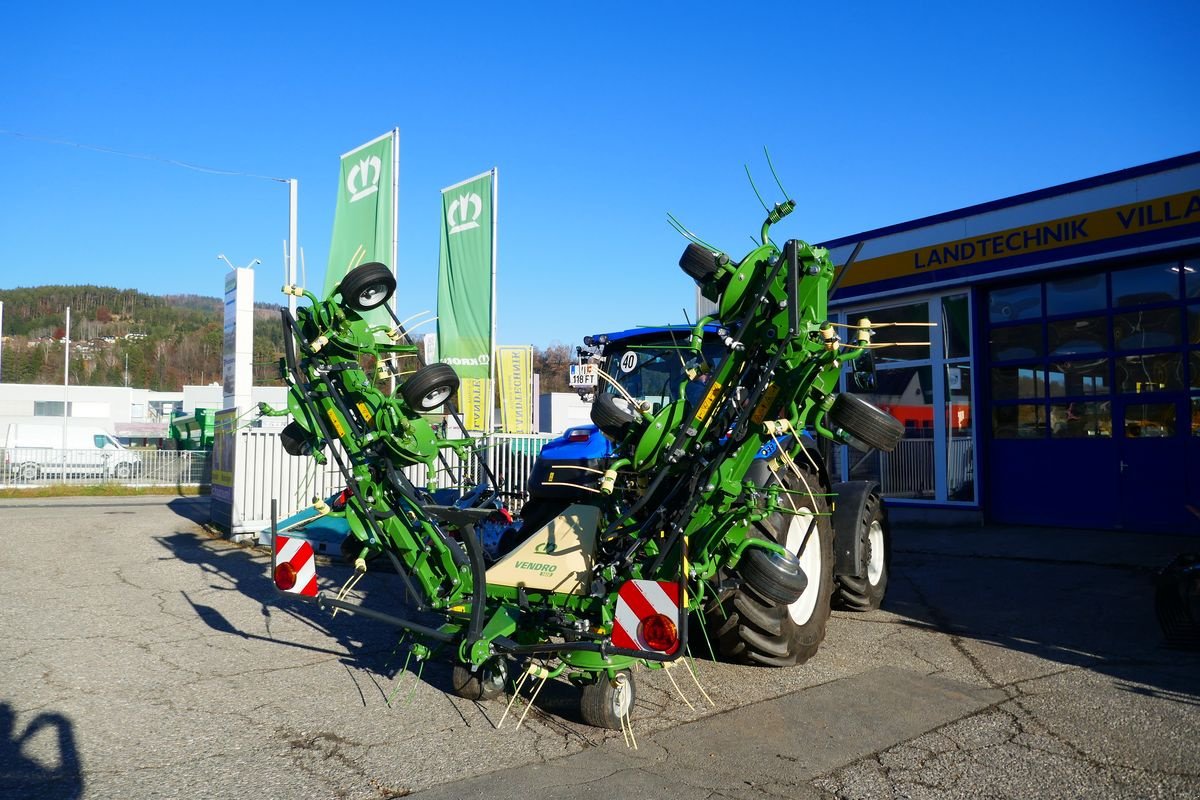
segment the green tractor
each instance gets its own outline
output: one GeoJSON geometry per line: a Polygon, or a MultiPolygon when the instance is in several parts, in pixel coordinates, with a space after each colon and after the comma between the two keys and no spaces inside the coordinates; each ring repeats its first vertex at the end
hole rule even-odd
{"type": "Polygon", "coordinates": [[[381,565],[398,573],[412,603],[390,614],[368,609],[318,589],[303,552],[283,535],[276,537],[273,573],[279,589],[327,608],[357,611],[409,633],[417,659],[443,658],[452,664],[454,691],[473,700],[497,697],[517,674],[543,682],[561,676],[581,687],[581,716],[591,725],[616,729],[625,724],[636,697],[632,666],[662,667],[688,654],[696,637],[722,656],[775,667],[801,663],[813,655],[823,639],[832,596],[851,609],[877,608],[886,580],[886,521],[877,488],[868,483],[831,484],[817,440],[891,451],[905,433],[902,424],[860,397],[838,391],[840,371],[871,349],[869,319],[841,329],[827,320],[827,300],[837,272],[824,249],[791,239],[780,248],[769,240],[769,227],[795,209],[792,200],[770,209],[757,246],[738,261],[694,241],[679,262],[718,311],[693,325],[591,337],[589,344],[602,381],[591,409],[594,425],[574,430],[546,446],[537,462],[519,520],[495,532],[495,481],[483,480],[448,494],[431,484],[438,461],[470,457],[471,440],[442,438],[428,418],[454,395],[459,380],[450,366],[433,363],[406,373],[401,360],[418,358],[403,324],[371,328],[362,313],[388,304],[396,282],[385,265],[358,266],[327,299],[290,286],[284,292],[309,299],[294,317],[284,310],[288,409],[263,411],[294,417],[281,434],[287,452],[324,461],[327,448],[345,476],[347,489],[338,505],[317,504],[322,514],[345,517],[356,576],[381,565]],[[394,394],[380,389],[379,380],[400,377],[394,394]],[[410,468],[424,469],[429,482],[412,481],[410,468]]]}

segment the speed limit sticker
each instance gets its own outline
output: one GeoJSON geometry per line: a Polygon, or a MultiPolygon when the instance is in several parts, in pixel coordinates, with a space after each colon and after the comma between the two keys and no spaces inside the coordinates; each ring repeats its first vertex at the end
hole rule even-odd
{"type": "Polygon", "coordinates": [[[638,366],[638,354],[634,351],[628,351],[623,354],[619,363],[620,370],[624,373],[632,372],[638,366]]]}

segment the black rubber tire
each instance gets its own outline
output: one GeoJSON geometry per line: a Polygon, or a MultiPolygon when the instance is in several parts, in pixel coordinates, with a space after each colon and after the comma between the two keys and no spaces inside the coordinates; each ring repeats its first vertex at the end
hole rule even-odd
{"type": "Polygon", "coordinates": [[[445,404],[459,388],[460,378],[450,364],[434,363],[421,368],[400,386],[399,390],[404,400],[416,411],[426,413],[433,411],[445,404]]]}
{"type": "Polygon", "coordinates": [[[1156,577],[1155,596],[1155,609],[1157,618],[1166,643],[1169,647],[1185,650],[1200,650],[1200,554],[1181,554],[1156,577]]]}
{"type": "Polygon", "coordinates": [[[614,441],[619,442],[625,438],[638,422],[638,416],[617,406],[613,395],[606,392],[597,392],[589,414],[592,422],[598,426],[602,433],[614,441]]]}
{"type": "Polygon", "coordinates": [[[807,586],[807,578],[799,568],[798,561],[793,558],[789,561],[778,554],[757,548],[753,548],[746,551],[738,567],[744,583],[762,597],[780,605],[788,605],[800,598],[807,586]]]}
{"type": "Polygon", "coordinates": [[[686,274],[698,283],[705,283],[719,271],[719,261],[720,255],[700,245],[693,243],[689,243],[680,258],[679,265],[686,274]]]}
{"type": "Polygon", "coordinates": [[[37,480],[40,474],[40,470],[36,464],[32,462],[27,462],[17,467],[14,471],[14,475],[17,480],[23,482],[32,482],[37,480]]]}
{"type": "Polygon", "coordinates": [[[451,677],[452,690],[457,696],[474,701],[492,700],[503,694],[510,678],[508,663],[502,656],[496,656],[483,664],[477,672],[472,672],[469,667],[463,664],[454,664],[451,677]]]}
{"type": "Polygon", "coordinates": [[[862,516],[858,521],[856,534],[860,537],[863,559],[860,569],[863,577],[835,575],[834,605],[837,609],[859,612],[873,611],[881,607],[886,591],[890,573],[891,555],[890,531],[886,510],[879,495],[872,492],[865,503],[862,516]]]}
{"type": "Polygon", "coordinates": [[[128,480],[133,477],[134,469],[133,463],[123,462],[116,465],[113,469],[113,477],[118,480],[128,480]]]}
{"type": "Polygon", "coordinates": [[[849,393],[841,393],[836,398],[827,416],[829,422],[834,427],[843,429],[865,444],[884,452],[892,452],[903,437],[905,430],[903,423],[868,401],[849,393]]]}
{"type": "Polygon", "coordinates": [[[279,432],[280,441],[285,451],[291,456],[309,456],[315,448],[315,437],[296,421],[292,421],[279,432]]]}
{"type": "Polygon", "coordinates": [[[378,262],[368,262],[350,271],[342,280],[338,287],[344,305],[356,311],[368,311],[381,306],[389,300],[396,288],[396,278],[387,266],[378,262]]]}
{"type": "Polygon", "coordinates": [[[621,730],[621,715],[630,713],[636,700],[636,685],[631,674],[627,669],[617,673],[611,681],[603,674],[597,682],[583,685],[580,703],[580,713],[584,722],[594,727],[616,730],[621,730]]]}
{"type": "MultiPolygon", "coordinates": [[[[705,615],[710,639],[721,657],[739,662],[778,667],[802,664],[816,654],[825,637],[833,588],[833,532],[819,476],[805,465],[798,465],[812,494],[781,494],[781,502],[794,502],[797,510],[807,509],[813,516],[776,514],[757,524],[754,534],[788,545],[789,532],[797,550],[809,523],[814,526],[810,538],[800,556],[808,584],[801,598],[791,605],[780,604],[763,597],[747,584],[728,591],[707,605],[705,615]]],[[[783,476],[784,487],[790,491],[806,492],[804,483],[789,471],[781,469],[774,477],[783,476]]]]}

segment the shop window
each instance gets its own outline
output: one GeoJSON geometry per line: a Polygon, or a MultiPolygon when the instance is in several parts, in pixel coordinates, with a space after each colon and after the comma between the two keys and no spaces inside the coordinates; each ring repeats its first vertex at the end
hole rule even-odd
{"type": "Polygon", "coordinates": [[[993,290],[989,294],[989,320],[993,323],[999,323],[1030,319],[1042,318],[1041,283],[993,290]]]}
{"type": "Polygon", "coordinates": [[[992,398],[998,400],[1041,399],[1044,395],[1044,373],[1040,366],[1034,367],[997,367],[992,369],[992,398]]]}
{"type": "Polygon", "coordinates": [[[941,298],[941,322],[944,357],[948,359],[971,357],[970,340],[970,326],[968,297],[964,294],[941,298]]]}
{"type": "Polygon", "coordinates": [[[1182,356],[1178,353],[1127,356],[1117,359],[1117,390],[1123,393],[1142,393],[1180,390],[1183,384],[1182,373],[1182,356]]]}
{"type": "Polygon", "coordinates": [[[1190,369],[1190,381],[1189,388],[1193,390],[1200,390],[1200,350],[1194,350],[1189,353],[1190,369]]]}
{"type": "Polygon", "coordinates": [[[1049,355],[1056,356],[1080,355],[1108,351],[1107,317],[1091,317],[1088,318],[1050,322],[1047,327],[1049,355]]]}
{"type": "Polygon", "coordinates": [[[1200,260],[1192,260],[1183,263],[1180,267],[1183,273],[1185,284],[1186,296],[1189,298],[1200,298],[1200,260]]]}
{"type": "Polygon", "coordinates": [[[1127,438],[1161,438],[1174,436],[1176,432],[1176,405],[1172,403],[1133,404],[1126,407],[1123,435],[1127,438]]]}
{"type": "Polygon", "coordinates": [[[1063,404],[1051,404],[1049,418],[1051,438],[1098,438],[1111,436],[1111,404],[1107,402],[1074,402],[1063,404]]]}
{"type": "Polygon", "coordinates": [[[1056,362],[1051,364],[1047,372],[1047,379],[1050,397],[1105,395],[1109,393],[1110,360],[1106,359],[1089,359],[1087,360],[1056,362]]]}
{"type": "Polygon", "coordinates": [[[991,329],[991,358],[995,361],[1007,361],[1037,358],[1043,356],[1042,326],[1038,324],[1030,324],[991,329]]]}
{"type": "Polygon", "coordinates": [[[1046,314],[1051,316],[1101,310],[1107,306],[1106,275],[1101,273],[1050,281],[1046,282],[1046,314]]]}
{"type": "Polygon", "coordinates": [[[1200,343],[1200,305],[1193,305],[1188,307],[1187,315],[1188,343],[1195,345],[1200,343]]]}
{"type": "MultiPolygon", "coordinates": [[[[927,342],[923,344],[916,344],[884,347],[874,351],[875,361],[880,364],[902,361],[925,360],[930,359],[929,329],[925,327],[900,327],[880,327],[872,338],[875,344],[887,344],[907,342],[927,342]]],[[[873,311],[866,315],[874,323],[916,323],[923,325],[929,323],[929,304],[925,302],[911,304],[873,311]]],[[[859,314],[851,321],[856,323],[859,314]]]]}
{"type": "Polygon", "coordinates": [[[1200,436],[1200,397],[1192,397],[1190,407],[1190,424],[1192,436],[1200,436]]]}
{"type": "Polygon", "coordinates": [[[1041,404],[1020,404],[1018,405],[994,406],[992,430],[995,439],[1015,439],[1044,438],[1046,428],[1046,413],[1045,406],[1041,404]]]}
{"type": "Polygon", "coordinates": [[[1117,350],[1134,350],[1172,347],[1180,344],[1180,310],[1176,308],[1161,308],[1152,310],[1121,313],[1114,315],[1113,323],[1115,346],[1117,350]]]}
{"type": "Polygon", "coordinates": [[[946,479],[947,499],[954,501],[971,501],[975,500],[974,479],[973,421],[974,417],[971,401],[971,367],[966,364],[954,364],[946,366],[947,405],[946,410],[947,440],[946,479]]]}
{"type": "MultiPolygon", "coordinates": [[[[63,401],[34,401],[33,416],[64,417],[63,411],[64,405],[63,401]]],[[[73,415],[73,409],[74,403],[69,403],[67,406],[69,416],[73,415]]]]}
{"type": "Polygon", "coordinates": [[[1125,306],[1167,302],[1179,299],[1180,268],[1179,264],[1165,263],[1112,272],[1113,292],[1113,306],[1125,306]]]}

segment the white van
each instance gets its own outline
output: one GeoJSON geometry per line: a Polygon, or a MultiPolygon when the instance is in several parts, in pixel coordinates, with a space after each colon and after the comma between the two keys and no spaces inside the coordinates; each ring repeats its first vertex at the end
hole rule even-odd
{"type": "Polygon", "coordinates": [[[67,424],[66,430],[61,424],[27,423],[13,423],[8,426],[3,459],[3,475],[19,481],[33,481],[41,477],[72,475],[104,477],[125,480],[135,475],[142,458],[115,440],[108,432],[97,426],[67,424]]]}

